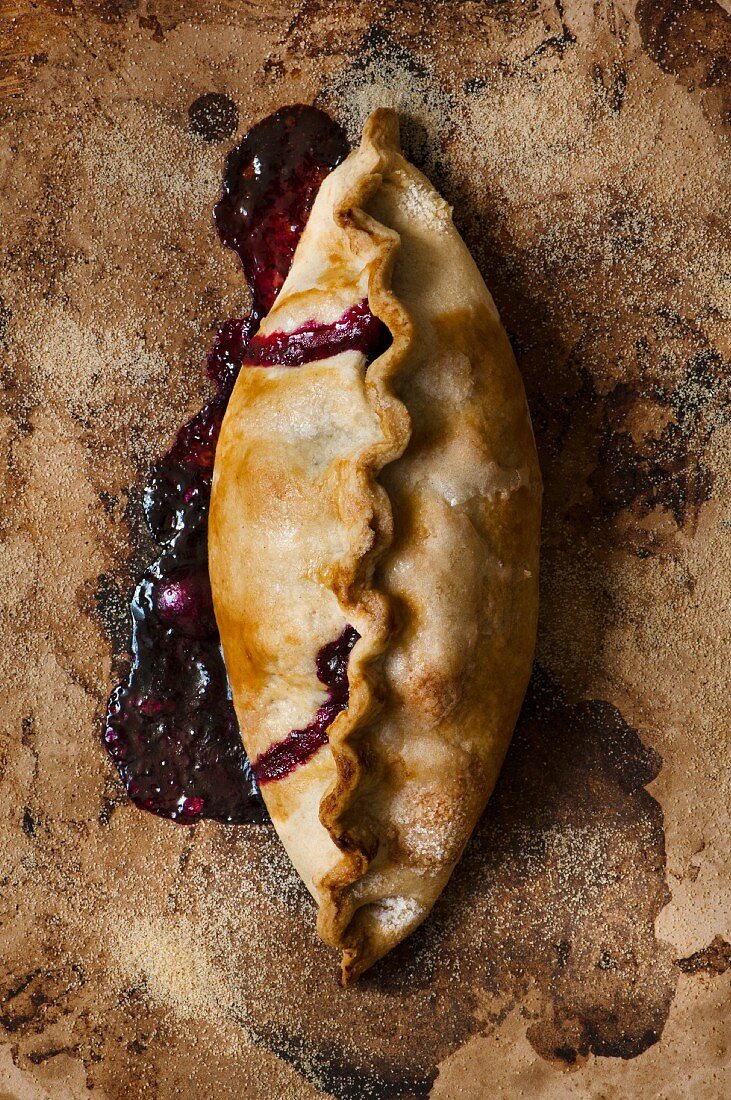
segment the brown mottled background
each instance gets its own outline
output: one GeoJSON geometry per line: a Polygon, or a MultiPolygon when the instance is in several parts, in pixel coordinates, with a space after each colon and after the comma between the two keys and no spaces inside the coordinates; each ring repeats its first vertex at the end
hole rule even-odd
{"type": "Polygon", "coordinates": [[[731,649],[731,231],[731,6],[727,0],[519,0],[317,3],[154,0],[0,0],[0,250],[2,667],[0,677],[0,1099],[247,1098],[570,1098],[727,1096],[729,995],[728,744],[731,649]],[[277,106],[296,100],[322,103],[356,135],[366,109],[380,103],[400,107],[409,151],[443,190],[497,300],[525,378],[546,482],[541,623],[536,672],[499,787],[456,875],[427,926],[350,992],[336,986],[332,956],[314,937],[312,907],[268,828],[176,827],[131,808],[98,744],[104,701],[125,660],[126,609],[135,569],[152,554],[141,523],[140,492],[149,465],[207,393],[201,365],[217,322],[246,308],[241,277],[210,224],[224,157],[236,134],[277,106]]]}

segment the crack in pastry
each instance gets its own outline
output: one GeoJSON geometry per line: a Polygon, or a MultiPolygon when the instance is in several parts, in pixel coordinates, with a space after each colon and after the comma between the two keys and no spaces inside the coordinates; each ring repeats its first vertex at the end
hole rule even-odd
{"type": "Polygon", "coordinates": [[[261,789],[271,818],[292,860],[319,906],[318,932],[343,954],[343,980],[349,983],[420,924],[444,887],[493,788],[528,683],[535,637],[541,485],[522,382],[492,299],[451,220],[451,209],[399,151],[397,118],[382,109],[369,117],[360,147],[323,181],[287,277],[249,350],[227,409],[216,452],[209,532],[209,563],[215,610],[240,728],[254,768],[282,759],[261,789]],[[317,660],[352,630],[345,691],[334,693],[317,660]],[[290,738],[310,728],[321,716],[313,748],[289,764],[290,738]]]}
{"type": "Polygon", "coordinates": [[[296,366],[326,358],[347,350],[361,350],[369,363],[384,351],[390,343],[390,334],[381,321],[371,313],[367,298],[348,309],[334,322],[326,325],[312,319],[292,332],[276,332],[269,335],[256,334],[248,345],[243,362],[244,366],[296,366]]]}
{"type": "Polygon", "coordinates": [[[286,738],[271,745],[252,763],[252,769],[259,786],[283,778],[295,768],[307,762],[311,756],[328,742],[328,729],[339,713],[347,708],[349,696],[348,667],[350,652],[360,637],[356,629],[348,624],[339,638],[327,644],[318,652],[316,663],[318,680],[329,689],[328,697],[319,707],[314,719],[304,729],[291,731],[286,738]]]}

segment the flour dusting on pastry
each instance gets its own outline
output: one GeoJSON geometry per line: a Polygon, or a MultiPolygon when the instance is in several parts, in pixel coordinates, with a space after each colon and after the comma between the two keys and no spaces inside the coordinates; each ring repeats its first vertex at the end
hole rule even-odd
{"type": "Polygon", "coordinates": [[[316,903],[320,936],[343,952],[343,979],[351,982],[424,920],[445,885],[495,784],[530,674],[537,615],[537,572],[541,487],[533,437],[519,373],[492,299],[453,223],[449,206],[399,151],[397,116],[379,109],[368,119],[361,144],[322,184],[284,285],[257,338],[266,353],[240,371],[217,446],[209,532],[210,572],[218,624],[243,739],[273,823],[316,903]]]}

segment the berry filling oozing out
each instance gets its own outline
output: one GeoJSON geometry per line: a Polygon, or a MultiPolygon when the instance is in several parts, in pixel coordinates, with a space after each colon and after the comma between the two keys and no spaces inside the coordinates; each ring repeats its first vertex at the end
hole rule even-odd
{"type": "Polygon", "coordinates": [[[372,314],[366,298],[346,311],[334,322],[327,324],[310,321],[290,333],[276,332],[268,335],[256,334],[246,348],[244,366],[279,366],[294,367],[333,356],[347,350],[356,350],[365,355],[368,361],[372,361],[389,346],[391,339],[390,333],[382,321],[372,314]]]}
{"type": "MultiPolygon", "coordinates": [[[[147,810],[187,825],[205,817],[230,823],[261,823],[268,818],[239,734],[213,610],[208,572],[207,525],[215,447],[228,400],[241,365],[296,365],[358,347],[371,360],[386,347],[391,337],[361,302],[332,325],[306,325],[295,334],[276,334],[256,339],[258,325],[273,303],[289,270],[297,244],[322,181],[347,154],[347,142],[340,128],[324,113],[305,105],[280,110],[253,127],[227,159],[222,196],[214,211],[221,241],[238,254],[253,298],[250,316],[222,323],[207,362],[207,373],[218,389],[213,397],[179,432],[172,448],[153,469],[144,497],[146,520],[162,553],[140,578],[132,602],[131,670],[109,699],[104,741],[133,802],[147,810]]],[[[317,655],[317,676],[330,692],[309,727],[292,733],[257,761],[256,776],[262,783],[285,775],[327,741],[327,728],[348,703],[347,662],[358,633],[348,625],[339,639],[323,647],[317,655]]]]}
{"type": "Polygon", "coordinates": [[[283,778],[317,752],[328,740],[328,729],[336,716],[348,706],[349,688],[347,671],[350,653],[360,636],[355,628],[348,625],[338,639],[325,645],[319,650],[316,661],[318,679],[329,689],[327,698],[319,708],[312,722],[302,729],[293,731],[283,740],[275,743],[257,758],[252,769],[258,783],[262,784],[283,778]]]}

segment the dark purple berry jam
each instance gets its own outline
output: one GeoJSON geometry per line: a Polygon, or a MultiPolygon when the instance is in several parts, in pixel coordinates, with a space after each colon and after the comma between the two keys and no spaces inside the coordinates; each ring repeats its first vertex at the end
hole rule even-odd
{"type": "Polygon", "coordinates": [[[348,151],[347,141],[341,129],[324,113],[311,107],[299,105],[280,110],[253,127],[238,147],[230,153],[226,163],[222,196],[215,209],[214,215],[221,241],[239,255],[253,298],[252,315],[259,321],[268,313],[289,271],[297,243],[321,183],[333,168],[343,160],[348,151]]]}
{"type": "Polygon", "coordinates": [[[347,310],[332,324],[323,324],[310,320],[298,329],[288,333],[276,332],[265,336],[259,333],[252,338],[246,350],[243,365],[296,367],[317,360],[327,358],[348,350],[360,350],[369,361],[381,354],[391,342],[390,332],[383,323],[371,313],[368,301],[364,300],[347,310]]]}
{"type": "Polygon", "coordinates": [[[257,758],[252,767],[256,779],[260,785],[283,778],[300,765],[304,763],[322,746],[328,742],[327,731],[337,715],[348,706],[349,688],[347,671],[350,653],[360,636],[354,627],[348,625],[338,639],[322,647],[318,653],[316,661],[318,679],[329,689],[328,697],[318,710],[312,722],[302,729],[293,731],[283,740],[274,744],[257,758]]]}
{"type": "Polygon", "coordinates": [[[241,742],[214,617],[207,563],[207,521],[215,448],[232,381],[239,366],[252,323],[233,320],[223,325],[208,359],[208,372],[221,382],[218,394],[180,430],[171,450],[153,470],[144,498],[146,518],[154,538],[162,547],[162,554],[142,576],[132,601],[132,663],[128,680],[113,691],[108,708],[105,742],[132,799],[143,808],[186,824],[205,816],[227,822],[260,822],[267,818],[241,742]]]}
{"type": "Polygon", "coordinates": [[[223,415],[247,345],[286,277],[297,243],[322,180],[347,155],[347,142],[340,128],[323,112],[304,105],[282,109],[254,127],[227,159],[223,195],[214,212],[221,240],[239,254],[252,294],[252,315],[223,323],[207,362],[207,372],[219,388],[215,396],[179,433],[172,448],[154,469],[145,494],[145,511],[150,530],[163,551],[139,582],[131,606],[133,628],[129,677],[110,697],[104,740],[132,799],[144,809],[186,824],[207,817],[227,822],[262,822],[267,817],[241,743],[213,613],[207,565],[207,524],[213,460],[223,415]]]}

